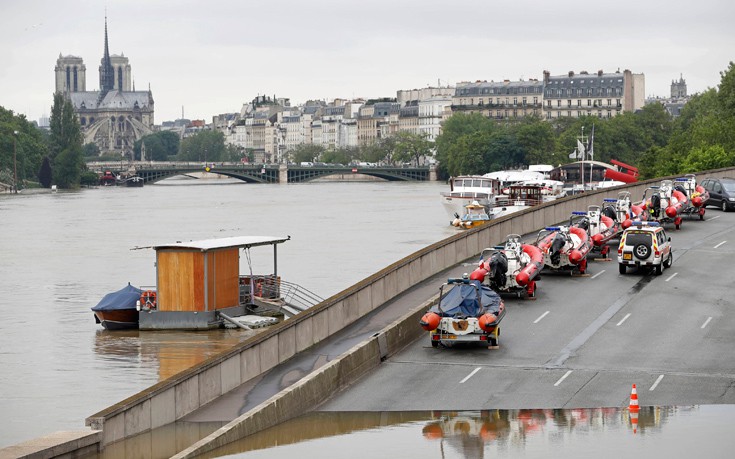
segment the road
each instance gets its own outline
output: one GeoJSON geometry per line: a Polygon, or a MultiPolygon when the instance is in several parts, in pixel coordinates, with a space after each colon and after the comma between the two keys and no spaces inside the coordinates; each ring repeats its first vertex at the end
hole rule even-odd
{"type": "Polygon", "coordinates": [[[619,275],[616,261],[591,261],[588,266],[589,277],[543,274],[536,301],[506,298],[507,313],[501,325],[500,349],[472,348],[432,348],[426,335],[383,363],[379,369],[320,407],[320,411],[388,411],[619,407],[628,405],[632,384],[637,383],[640,405],[735,404],[735,366],[731,358],[735,344],[735,298],[731,295],[735,249],[735,214],[707,208],[706,221],[684,220],[681,230],[668,229],[674,253],[674,265],[660,276],[630,269],[626,275],[619,275]]]}

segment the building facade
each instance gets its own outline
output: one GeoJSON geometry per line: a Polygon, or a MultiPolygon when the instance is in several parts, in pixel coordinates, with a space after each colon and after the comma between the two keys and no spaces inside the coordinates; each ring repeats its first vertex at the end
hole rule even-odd
{"type": "Polygon", "coordinates": [[[123,55],[110,55],[108,43],[107,20],[105,19],[104,53],[99,68],[100,91],[86,91],[86,68],[81,57],[60,55],[56,62],[55,73],[55,89],[70,100],[79,119],[85,144],[90,143],[96,144],[102,154],[111,154],[132,159],[134,142],[153,132],[154,120],[154,102],[150,88],[146,91],[135,91],[131,76],[131,68],[127,58],[123,55]]]}
{"type": "Polygon", "coordinates": [[[538,80],[516,81],[505,80],[501,82],[477,81],[473,83],[458,83],[456,89],[451,108],[453,113],[460,112],[479,113],[489,118],[500,119],[519,118],[531,115],[542,116],[543,82],[538,80]]]}
{"type": "Polygon", "coordinates": [[[593,74],[583,71],[577,74],[570,70],[567,75],[559,76],[551,76],[548,71],[544,71],[543,88],[543,111],[546,119],[565,117],[595,116],[599,118],[610,118],[625,112],[634,112],[644,106],[645,100],[645,82],[643,74],[633,74],[629,69],[623,72],[607,73],[600,70],[593,74]]]}

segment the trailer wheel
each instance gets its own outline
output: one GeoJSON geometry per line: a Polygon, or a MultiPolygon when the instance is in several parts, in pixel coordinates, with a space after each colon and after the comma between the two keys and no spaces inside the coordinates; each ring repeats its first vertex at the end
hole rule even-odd
{"type": "Polygon", "coordinates": [[[625,274],[627,270],[627,266],[625,264],[619,263],[619,274],[625,274]]]}
{"type": "Polygon", "coordinates": [[[438,348],[439,346],[439,341],[438,341],[431,339],[431,346],[434,348],[438,348]]]}
{"type": "Polygon", "coordinates": [[[527,296],[530,298],[534,298],[535,296],[536,286],[535,281],[531,281],[528,286],[527,289],[527,296]]]}

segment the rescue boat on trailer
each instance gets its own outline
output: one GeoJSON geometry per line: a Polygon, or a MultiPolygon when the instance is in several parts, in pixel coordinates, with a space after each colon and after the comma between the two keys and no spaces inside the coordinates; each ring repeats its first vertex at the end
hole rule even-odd
{"type": "Polygon", "coordinates": [[[619,236],[621,229],[616,217],[615,209],[611,206],[606,206],[602,208],[596,205],[589,205],[587,211],[573,211],[570,220],[570,227],[576,226],[583,229],[587,232],[592,244],[589,254],[596,252],[603,256],[607,256],[609,249],[608,242],[613,239],[619,236]]]}
{"type": "Polygon", "coordinates": [[[655,221],[663,224],[673,222],[676,229],[680,229],[682,219],[681,214],[688,204],[688,198],[682,191],[675,189],[671,180],[663,180],[660,186],[653,186],[648,188],[644,193],[644,209],[647,214],[646,221],[655,221]],[[646,197],[649,191],[651,192],[650,196],[646,197]]]}
{"type": "Polygon", "coordinates": [[[576,226],[557,226],[555,227],[547,227],[539,231],[535,245],[541,250],[544,258],[544,269],[555,271],[569,271],[573,272],[576,270],[581,274],[586,273],[587,262],[586,258],[591,246],[589,235],[584,229],[576,226]]]}
{"type": "Polygon", "coordinates": [[[688,174],[683,177],[675,179],[675,184],[674,188],[682,192],[689,198],[688,205],[682,210],[681,214],[691,216],[698,215],[700,220],[704,220],[705,210],[705,204],[709,198],[709,192],[703,187],[697,184],[696,177],[694,174],[688,174]]]}
{"type": "Polygon", "coordinates": [[[428,310],[418,323],[425,329],[430,332],[430,340],[432,347],[463,342],[485,344],[490,348],[497,348],[500,330],[499,325],[505,314],[504,302],[496,292],[486,285],[477,280],[470,280],[465,273],[462,279],[451,278],[440,287],[439,301],[428,310]]]}
{"type": "Polygon", "coordinates": [[[616,216],[616,220],[620,223],[621,231],[623,231],[631,226],[632,222],[637,221],[645,221],[646,217],[642,203],[634,204],[631,199],[630,192],[626,191],[621,191],[618,195],[618,199],[604,199],[604,202],[614,202],[616,216]]]}
{"type": "Polygon", "coordinates": [[[509,293],[524,294],[529,298],[536,297],[536,279],[544,265],[543,255],[538,247],[530,244],[523,244],[520,235],[512,234],[507,236],[503,245],[483,250],[478,267],[470,275],[470,280],[477,280],[489,286],[498,293],[509,293]]]}

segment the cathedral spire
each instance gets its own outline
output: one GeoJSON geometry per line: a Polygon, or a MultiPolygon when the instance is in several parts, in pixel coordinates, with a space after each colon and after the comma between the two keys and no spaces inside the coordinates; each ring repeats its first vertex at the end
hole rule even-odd
{"type": "Polygon", "coordinates": [[[104,53],[100,68],[100,98],[104,98],[107,92],[114,89],[114,70],[112,66],[109,51],[107,21],[107,17],[105,14],[105,25],[104,48],[104,53]]]}

